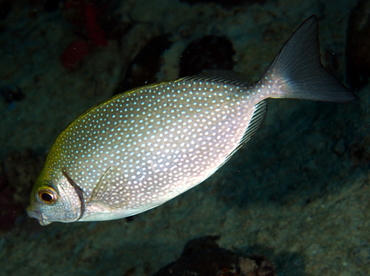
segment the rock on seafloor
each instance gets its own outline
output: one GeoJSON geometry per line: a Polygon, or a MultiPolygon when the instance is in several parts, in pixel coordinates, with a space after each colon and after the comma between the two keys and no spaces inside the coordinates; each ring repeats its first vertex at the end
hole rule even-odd
{"type": "Polygon", "coordinates": [[[189,241],[186,245],[179,259],[156,272],[153,276],[180,276],[184,275],[203,276],[255,276],[276,276],[273,264],[266,258],[262,256],[252,256],[246,257],[229,250],[219,248],[216,241],[220,237],[212,236],[205,236],[189,241]]]}

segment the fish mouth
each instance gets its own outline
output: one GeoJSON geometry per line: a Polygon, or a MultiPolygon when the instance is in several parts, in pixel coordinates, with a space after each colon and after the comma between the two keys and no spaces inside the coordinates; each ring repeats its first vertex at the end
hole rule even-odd
{"type": "Polygon", "coordinates": [[[31,210],[29,206],[27,209],[27,213],[29,217],[37,219],[40,225],[43,226],[49,225],[52,222],[47,221],[43,214],[39,211],[33,210],[31,210]]]}

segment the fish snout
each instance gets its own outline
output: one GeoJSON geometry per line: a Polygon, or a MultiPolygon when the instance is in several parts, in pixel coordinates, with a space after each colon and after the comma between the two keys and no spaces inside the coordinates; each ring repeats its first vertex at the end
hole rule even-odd
{"type": "Polygon", "coordinates": [[[52,222],[47,221],[42,212],[36,210],[32,210],[31,206],[30,205],[27,209],[27,213],[29,217],[37,219],[40,224],[40,225],[44,226],[49,224],[52,222]]]}

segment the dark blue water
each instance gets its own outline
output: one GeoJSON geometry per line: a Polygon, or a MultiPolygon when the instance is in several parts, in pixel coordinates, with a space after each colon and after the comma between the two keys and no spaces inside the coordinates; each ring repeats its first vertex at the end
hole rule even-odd
{"type": "Polygon", "coordinates": [[[225,275],[239,275],[239,257],[261,256],[273,265],[277,275],[370,275],[370,243],[369,236],[370,200],[368,171],[370,158],[369,146],[369,102],[367,80],[367,58],[358,47],[368,42],[366,12],[367,0],[356,10],[354,1],[253,1],[206,2],[168,0],[160,1],[82,1],[4,1],[0,4],[0,275],[152,275],[170,263],[180,259],[185,245],[191,240],[209,235],[220,237],[203,245],[190,247],[198,264],[191,268],[188,260],[182,260],[181,267],[203,275],[221,275],[205,273],[200,264],[207,267],[204,257],[208,255],[225,275]],[[340,81],[356,89],[360,100],[345,104],[287,100],[268,100],[269,110],[265,123],[257,133],[228,163],[202,184],[161,206],[132,218],[105,222],[63,224],[56,223],[43,227],[25,214],[31,188],[41,168],[48,150],[57,136],[70,121],[90,107],[117,93],[152,82],[174,79],[182,75],[197,73],[204,69],[233,69],[251,75],[251,81],[257,80],[295,29],[312,13],[319,16],[322,62],[340,81]],[[346,82],[346,73],[352,76],[350,82],[346,82]]]}

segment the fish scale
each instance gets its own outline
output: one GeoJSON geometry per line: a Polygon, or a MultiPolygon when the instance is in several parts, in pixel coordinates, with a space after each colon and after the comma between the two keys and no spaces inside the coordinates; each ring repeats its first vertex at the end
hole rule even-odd
{"type": "Polygon", "coordinates": [[[162,204],[204,181],[229,159],[240,147],[250,139],[263,122],[267,109],[266,98],[291,98],[342,102],[355,100],[356,96],[341,84],[321,66],[317,36],[318,29],[317,18],[313,15],[301,25],[284,46],[268,69],[256,83],[248,84],[247,79],[244,75],[230,71],[211,71],[194,76],[135,89],[116,96],[85,112],[70,124],[58,137],[51,149],[42,171],[35,184],[31,194],[31,203],[26,211],[43,225],[53,222],[97,221],[117,219],[140,213],[162,204]]]}

